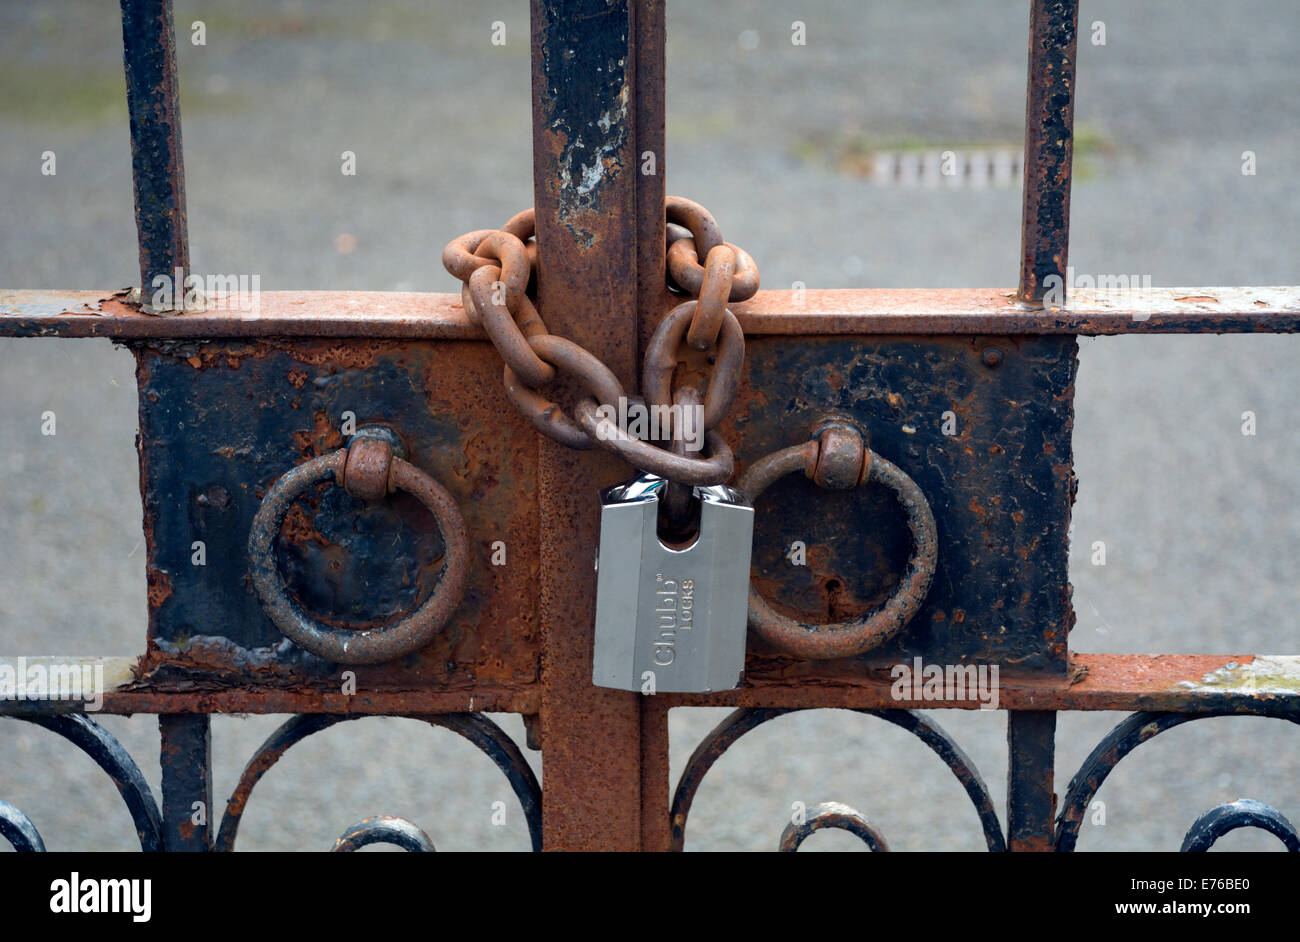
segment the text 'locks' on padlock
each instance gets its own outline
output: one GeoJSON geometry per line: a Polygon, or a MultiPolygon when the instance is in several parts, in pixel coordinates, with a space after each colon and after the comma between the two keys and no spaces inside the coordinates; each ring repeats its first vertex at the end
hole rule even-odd
{"type": "Polygon", "coordinates": [[[707,692],[738,688],[742,679],[746,646],[748,593],[754,510],[742,493],[723,485],[694,487],[693,499],[700,501],[698,534],[681,547],[662,543],[658,531],[659,504],[669,483],[661,477],[646,474],[602,492],[593,670],[595,686],[644,692],[707,692]]]}

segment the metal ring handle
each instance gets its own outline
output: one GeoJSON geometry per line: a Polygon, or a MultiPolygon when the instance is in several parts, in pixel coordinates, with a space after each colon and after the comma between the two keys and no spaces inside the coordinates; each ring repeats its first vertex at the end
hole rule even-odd
{"type": "Polygon", "coordinates": [[[253,521],[248,546],[251,579],[266,612],[283,634],[305,649],[338,664],[371,664],[389,661],[423,647],[443,627],[462,600],[467,585],[469,547],[464,521],[451,495],[442,486],[418,468],[397,457],[392,457],[388,490],[401,489],[416,496],[434,516],[444,540],[444,564],[435,589],[419,608],[394,624],[360,631],[326,626],[313,618],[290,596],[271,549],[295,498],[314,485],[329,480],[342,484],[349,450],[345,448],[303,463],[285,473],[268,490],[253,521]]]}
{"type": "MultiPolygon", "coordinates": [[[[864,448],[869,466],[861,483],[875,481],[891,489],[905,512],[914,545],[905,574],[884,604],[878,609],[847,622],[820,624],[800,622],[776,612],[761,596],[751,582],[749,597],[749,625],[769,642],[798,657],[817,660],[855,656],[879,646],[902,630],[923,604],[935,571],[938,547],[936,522],[923,492],[906,473],[871,450],[864,448]]],[[[767,455],[748,468],[736,486],[753,501],[776,479],[801,469],[811,477],[818,458],[819,446],[816,440],[767,455]]]]}

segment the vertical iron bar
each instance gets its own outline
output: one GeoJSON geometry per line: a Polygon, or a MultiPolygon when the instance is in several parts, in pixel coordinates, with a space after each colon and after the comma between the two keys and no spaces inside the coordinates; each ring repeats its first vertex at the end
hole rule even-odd
{"type": "MultiPolygon", "coordinates": [[[[539,259],[538,290],[540,311],[551,331],[583,345],[605,363],[629,390],[635,388],[637,353],[637,164],[638,152],[634,105],[636,54],[632,0],[531,0],[534,182],[539,259]]],[[[576,452],[544,439],[539,444],[541,555],[542,717],[545,790],[543,829],[545,849],[636,850],[640,845],[640,694],[597,688],[591,684],[595,597],[594,557],[598,541],[598,489],[630,475],[627,466],[602,450],[576,452]]]]}
{"type": "Polygon", "coordinates": [[[1068,249],[1078,11],[1078,0],[1031,0],[1025,145],[1023,165],[1022,251],[1018,297],[1024,303],[1042,306],[1044,295],[1059,283],[1062,302],[1065,298],[1068,249]]]}
{"type": "Polygon", "coordinates": [[[164,850],[197,852],[212,850],[210,822],[213,811],[212,799],[210,720],[208,714],[159,714],[161,741],[160,760],[161,772],[164,850]]]}
{"type": "Polygon", "coordinates": [[[647,852],[667,852],[672,849],[671,792],[669,757],[668,708],[661,697],[643,697],[641,717],[641,850],[647,852]]]}
{"type": "Polygon", "coordinates": [[[133,163],[135,208],[138,236],[142,303],[149,307],[155,292],[155,277],[171,278],[172,309],[182,309],[189,270],[189,257],[172,0],[121,0],[124,58],[133,163]]]}
{"type": "MultiPolygon", "coordinates": [[[[674,302],[667,288],[665,222],[666,171],[665,156],[666,14],[664,0],[633,0],[635,60],[634,94],[636,153],[636,181],[638,358],[663,315],[674,302]]],[[[671,848],[668,709],[652,696],[641,698],[641,850],[667,853],[671,848]]]]}
{"type": "Polygon", "coordinates": [[[664,0],[634,0],[633,7],[636,49],[634,98],[636,141],[636,209],[638,246],[637,275],[639,322],[639,351],[643,351],[659,322],[676,301],[667,288],[666,269],[665,206],[666,184],[666,116],[666,20],[664,0]]]}
{"type": "Polygon", "coordinates": [[[1052,851],[1056,800],[1054,778],[1056,712],[1052,711],[1008,711],[1008,746],[1009,756],[1008,779],[1008,849],[1013,852],[1038,851],[1052,851]]]}

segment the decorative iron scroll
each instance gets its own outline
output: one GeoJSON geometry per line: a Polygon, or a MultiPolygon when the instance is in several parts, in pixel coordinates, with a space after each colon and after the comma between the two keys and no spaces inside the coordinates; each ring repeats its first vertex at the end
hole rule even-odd
{"type": "MultiPolygon", "coordinates": [[[[1187,722],[1214,716],[1236,716],[1249,715],[1283,719],[1300,724],[1300,717],[1264,701],[1237,707],[1233,710],[1194,714],[1142,712],[1132,714],[1119,723],[1094,749],[1071,780],[1062,804],[1056,827],[1055,850],[1067,852],[1075,850],[1079,830],[1088,807],[1108,775],[1123,758],[1139,746],[1163,732],[1187,722]]],[[[1187,847],[1208,815],[1194,824],[1183,844],[1183,850],[1205,849],[1227,830],[1248,825],[1263,826],[1236,816],[1227,817],[1227,821],[1241,821],[1215,834],[1204,847],[1187,847]]],[[[1284,833],[1272,831],[1285,841],[1284,833]]]]}
{"type": "MultiPolygon", "coordinates": [[[[916,711],[852,709],[856,713],[873,716],[894,724],[916,736],[943,760],[959,781],[975,806],[989,851],[1006,851],[1002,828],[986,785],[973,763],[937,723],[916,711]]],[[[674,795],[671,812],[672,826],[672,849],[679,851],[684,847],[686,821],[692,803],[705,775],[721,755],[744,734],[769,721],[800,709],[741,709],[732,713],[704,738],[691,756],[674,795]]],[[[883,839],[872,830],[873,835],[884,845],[883,839]]]]}
{"type": "Polygon", "coordinates": [[[9,842],[16,852],[42,852],[46,849],[42,838],[31,819],[22,811],[6,801],[0,800],[0,836],[9,842]]]}
{"type": "MultiPolygon", "coordinates": [[[[397,717],[424,721],[432,726],[446,728],[468,740],[489,757],[505,775],[521,804],[528,825],[533,850],[541,851],[541,787],[518,746],[494,723],[479,713],[455,713],[443,715],[413,715],[397,717]]],[[[306,714],[293,717],[273,732],[249,761],[235,790],[229,798],[214,848],[219,851],[232,851],[240,823],[252,790],[259,780],[283,755],[288,749],[308,736],[343,722],[367,718],[368,715],[306,714]]]]}
{"type": "Polygon", "coordinates": [[[874,852],[886,852],[890,849],[884,839],[863,814],[848,806],[833,801],[816,805],[802,823],[790,822],[783,831],[778,848],[781,852],[795,852],[809,836],[816,831],[826,829],[844,830],[857,836],[874,852]]]}
{"type": "MultiPolygon", "coordinates": [[[[149,786],[135,761],[116,738],[93,720],[81,714],[61,714],[57,715],[15,715],[14,718],[38,725],[67,739],[88,755],[107,773],[119,790],[131,814],[142,849],[151,853],[163,850],[161,813],[149,786]]],[[[28,817],[8,803],[0,802],[0,833],[18,850],[44,851],[44,842],[28,817]]]]}
{"type": "Polygon", "coordinates": [[[437,849],[426,833],[409,820],[395,816],[381,815],[364,819],[348,828],[338,839],[332,849],[333,852],[353,852],[368,844],[383,843],[395,845],[409,852],[433,852],[437,849]]]}
{"type": "Polygon", "coordinates": [[[1223,835],[1238,828],[1253,827],[1268,831],[1281,839],[1289,852],[1300,852],[1300,837],[1289,820],[1273,807],[1251,799],[1239,799],[1233,802],[1221,804],[1199,817],[1189,830],[1180,849],[1183,852],[1206,852],[1223,835]]]}

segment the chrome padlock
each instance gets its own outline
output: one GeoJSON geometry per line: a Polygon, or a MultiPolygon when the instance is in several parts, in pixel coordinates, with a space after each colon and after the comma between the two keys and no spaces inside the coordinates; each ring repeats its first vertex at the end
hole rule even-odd
{"type": "Polygon", "coordinates": [[[692,499],[700,501],[698,534],[687,546],[665,546],[658,534],[659,503],[669,482],[655,475],[646,474],[603,491],[599,548],[593,674],[595,686],[644,692],[706,692],[737,688],[743,678],[754,508],[740,492],[723,485],[694,487],[692,499]]]}

